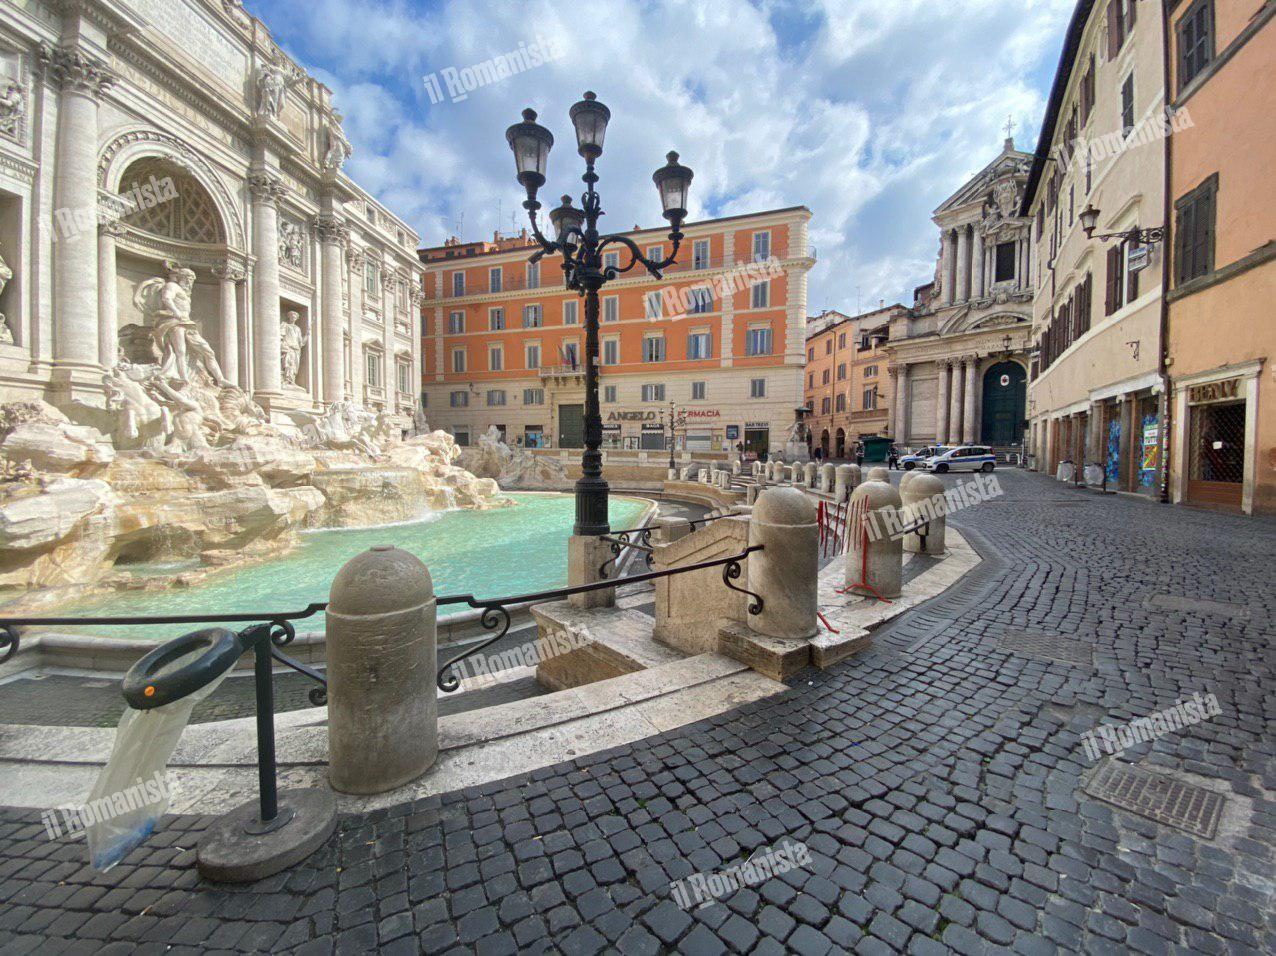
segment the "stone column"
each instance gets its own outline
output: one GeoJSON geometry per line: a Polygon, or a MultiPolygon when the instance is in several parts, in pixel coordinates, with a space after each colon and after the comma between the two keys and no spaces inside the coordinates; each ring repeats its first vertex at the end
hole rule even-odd
{"type": "MultiPolygon", "coordinates": [[[[101,363],[99,331],[99,236],[97,226],[98,107],[102,94],[117,81],[115,74],[102,63],[76,49],[43,44],[38,59],[48,80],[60,89],[53,178],[55,244],[53,250],[53,355],[55,362],[76,366],[97,366],[101,363]]],[[[107,355],[113,359],[116,346],[112,343],[107,355]]]]}
{"type": "Polygon", "coordinates": [[[946,360],[939,363],[939,385],[937,391],[937,408],[935,438],[936,444],[946,444],[948,440],[952,363],[946,360]]]}
{"type": "Polygon", "coordinates": [[[805,494],[795,488],[773,488],[759,496],[750,517],[748,544],[764,548],[748,556],[748,590],[762,597],[763,607],[760,613],[746,615],[749,629],[772,637],[803,640],[817,634],[819,528],[814,504],[805,494]]]}
{"type": "Polygon", "coordinates": [[[435,763],[438,753],[437,711],[436,604],[431,577],[425,565],[411,553],[383,544],[357,555],[344,565],[333,580],[326,620],[328,698],[329,778],[333,789],[344,793],[371,794],[387,792],[420,776],[435,763]]]}
{"type": "Polygon", "coordinates": [[[968,226],[963,225],[958,229],[957,248],[957,275],[954,302],[966,302],[970,296],[971,265],[970,258],[970,231],[968,226]]]}
{"type": "Polygon", "coordinates": [[[239,370],[239,313],[238,302],[239,285],[245,278],[245,272],[232,262],[225,262],[213,268],[213,275],[219,279],[219,307],[220,321],[218,333],[218,359],[226,379],[243,388],[239,370]]]}
{"type": "Polygon", "coordinates": [[[347,252],[347,261],[349,265],[350,338],[351,360],[349,394],[356,404],[362,406],[364,398],[364,372],[362,340],[362,318],[364,307],[363,273],[365,262],[362,252],[348,247],[347,252]]]}
{"type": "Polygon", "coordinates": [[[965,360],[965,377],[963,411],[963,442],[970,444],[977,441],[975,416],[975,391],[978,360],[975,356],[965,360]]]}
{"type": "Polygon", "coordinates": [[[888,373],[891,391],[891,400],[888,409],[887,434],[893,438],[897,438],[897,408],[898,386],[899,367],[893,364],[888,367],[888,373]]]}
{"type": "Polygon", "coordinates": [[[341,272],[345,268],[343,250],[348,234],[348,227],[334,216],[324,215],[316,218],[314,225],[320,244],[320,271],[322,311],[320,317],[320,325],[322,346],[323,380],[322,398],[327,403],[339,402],[346,393],[345,371],[344,324],[341,290],[341,272]]]}
{"type": "Polygon", "coordinates": [[[972,291],[972,298],[982,298],[985,293],[985,285],[986,269],[984,236],[981,230],[976,225],[973,229],[973,248],[972,261],[974,269],[974,279],[972,291]]]}
{"type": "Polygon", "coordinates": [[[895,431],[891,434],[897,443],[904,443],[908,441],[910,436],[909,409],[909,388],[910,376],[909,365],[904,364],[899,367],[899,373],[894,386],[893,403],[895,410],[895,431]]]}
{"type": "Polygon", "coordinates": [[[943,233],[941,255],[941,282],[942,286],[940,300],[941,307],[953,304],[955,300],[954,293],[954,288],[956,281],[956,274],[955,265],[956,261],[955,238],[953,231],[948,230],[943,233]]]}
{"type": "Polygon", "coordinates": [[[961,417],[963,404],[962,399],[964,376],[964,363],[961,359],[952,364],[948,427],[946,444],[955,444],[961,441],[961,417]]]}
{"type": "Polygon", "coordinates": [[[278,201],[285,193],[285,188],[279,176],[267,171],[259,171],[250,176],[248,184],[252,194],[253,250],[255,258],[253,290],[253,363],[256,394],[260,403],[269,411],[270,399],[281,395],[280,285],[278,255],[278,201]]]}
{"type": "Polygon", "coordinates": [[[123,232],[123,228],[118,221],[112,219],[101,223],[98,228],[98,337],[97,348],[100,364],[107,369],[116,366],[118,352],[118,305],[116,269],[116,240],[123,232]]]}

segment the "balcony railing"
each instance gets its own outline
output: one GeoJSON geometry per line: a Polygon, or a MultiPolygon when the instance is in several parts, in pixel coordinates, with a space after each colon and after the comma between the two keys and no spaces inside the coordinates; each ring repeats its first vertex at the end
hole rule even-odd
{"type": "MultiPolygon", "coordinates": [[[[431,302],[473,296],[484,296],[510,292],[525,292],[542,290],[548,294],[562,291],[561,281],[556,281],[561,274],[560,259],[543,259],[541,263],[542,273],[537,283],[529,286],[525,276],[504,276],[496,290],[491,289],[488,281],[467,281],[464,290],[455,292],[449,273],[445,275],[443,294],[435,297],[427,288],[426,298],[431,302]]],[[[676,278],[681,282],[699,272],[707,273],[751,264],[755,261],[751,256],[739,257],[712,256],[705,259],[695,259],[685,245],[680,251],[680,258],[661,272],[667,278],[676,278]]],[[[789,258],[788,247],[774,247],[768,258],[779,261],[789,258]]],[[[620,278],[641,278],[649,284],[661,281],[633,270],[620,278]]],[[[817,255],[815,247],[808,245],[806,256],[813,258],[817,255]]],[[[628,252],[621,254],[620,265],[624,265],[628,259],[628,252]]]]}

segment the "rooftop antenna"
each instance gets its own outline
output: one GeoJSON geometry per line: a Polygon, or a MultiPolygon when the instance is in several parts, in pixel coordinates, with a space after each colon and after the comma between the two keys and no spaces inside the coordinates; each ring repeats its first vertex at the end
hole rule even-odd
{"type": "Polygon", "coordinates": [[[464,214],[462,211],[456,218],[452,220],[452,223],[454,234],[458,239],[461,238],[462,230],[464,219],[464,214]]]}

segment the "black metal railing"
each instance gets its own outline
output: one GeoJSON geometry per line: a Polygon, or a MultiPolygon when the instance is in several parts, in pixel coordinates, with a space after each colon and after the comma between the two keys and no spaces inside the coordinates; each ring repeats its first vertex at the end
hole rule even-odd
{"type": "Polygon", "coordinates": [[[497,642],[508,633],[512,619],[508,608],[513,605],[530,604],[561,600],[574,595],[619,587],[715,567],[723,567],[723,583],[727,588],[752,598],[747,611],[754,616],[763,612],[764,602],[761,596],[731,583],[741,577],[743,570],[741,562],[751,554],[762,550],[762,545],[748,546],[738,554],[703,562],[594,582],[587,584],[483,601],[471,595],[442,596],[437,599],[438,606],[464,604],[481,611],[480,622],[484,629],[496,631],[494,635],[456,655],[439,666],[437,680],[438,687],[445,692],[453,692],[461,682],[452,670],[454,666],[497,642]]]}
{"type": "MultiPolygon", "coordinates": [[[[0,618],[0,664],[18,652],[21,628],[71,626],[138,626],[172,624],[217,624],[248,623],[243,629],[205,628],[157,646],[133,665],[122,683],[125,700],[136,709],[150,709],[178,700],[203,687],[232,667],[245,652],[253,652],[258,756],[260,816],[253,832],[265,833],[287,823],[291,813],[279,814],[274,726],[273,662],[277,662],[317,683],[307,696],[315,707],[327,704],[327,682],[323,673],[280,652],[297,637],[294,622],[327,610],[327,602],[316,602],[296,611],[265,614],[231,613],[148,616],[17,616],[0,618]],[[207,653],[172,670],[168,665],[203,647],[207,653]]],[[[479,624],[494,634],[444,662],[438,669],[436,684],[445,694],[455,691],[461,683],[452,668],[505,637],[513,621],[509,607],[564,599],[571,596],[721,566],[724,586],[752,599],[747,612],[760,615],[765,605],[760,595],[732,584],[742,576],[744,559],[763,548],[757,544],[729,557],[570,587],[484,600],[468,594],[438,596],[437,607],[465,604],[480,611],[479,624]]],[[[620,536],[646,532],[646,541],[650,540],[649,527],[616,533],[620,536]]]]}

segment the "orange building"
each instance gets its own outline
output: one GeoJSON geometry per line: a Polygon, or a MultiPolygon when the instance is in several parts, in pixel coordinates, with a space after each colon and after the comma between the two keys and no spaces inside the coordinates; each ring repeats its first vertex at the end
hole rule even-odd
{"type": "MultiPolygon", "coordinates": [[[[815,260],[806,238],[810,211],[801,206],[686,224],[677,261],[657,280],[639,266],[605,285],[600,294],[600,365],[604,448],[664,449],[664,421],[672,405],[686,424],[677,432],[677,446],[693,451],[719,451],[741,443],[758,454],[783,447],[794,432],[802,397],[808,272],[815,260]]],[[[584,366],[584,299],[562,287],[560,256],[527,262],[536,246],[524,235],[466,244],[455,239],[418,253],[426,268],[423,310],[423,400],[430,427],[446,429],[464,446],[495,425],[512,445],[570,449],[583,445],[584,366]]],[[[670,251],[667,227],[626,233],[651,259],[661,259],[670,251]]],[[[621,250],[607,250],[609,264],[624,268],[629,256],[621,250]]]]}
{"type": "Polygon", "coordinates": [[[805,393],[811,448],[821,447],[826,458],[840,459],[853,457],[855,443],[862,437],[887,435],[889,414],[892,402],[891,380],[887,373],[889,361],[884,347],[888,339],[891,319],[909,310],[897,304],[852,317],[830,310],[808,321],[805,393]]]}
{"type": "Polygon", "coordinates": [[[1271,176],[1276,159],[1276,127],[1269,102],[1276,87],[1276,4],[1262,0],[1185,0],[1171,6],[1169,30],[1172,108],[1191,118],[1168,141],[1170,176],[1167,247],[1174,255],[1167,280],[1170,405],[1170,492],[1172,500],[1249,512],[1276,513],[1276,401],[1272,400],[1271,360],[1276,351],[1276,326],[1270,315],[1276,295],[1276,211],[1272,199],[1271,176]]]}

